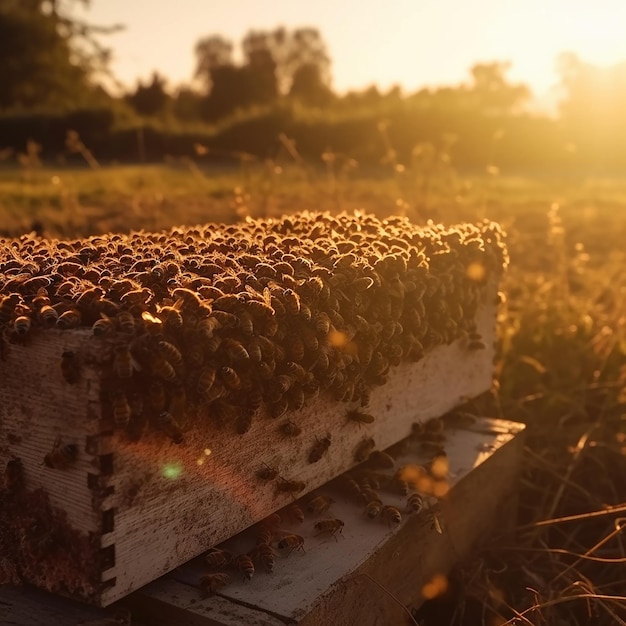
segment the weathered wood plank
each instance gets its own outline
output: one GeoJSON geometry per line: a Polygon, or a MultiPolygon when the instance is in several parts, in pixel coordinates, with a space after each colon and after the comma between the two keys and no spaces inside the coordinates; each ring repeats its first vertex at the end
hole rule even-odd
{"type": "MultiPolygon", "coordinates": [[[[405,517],[397,528],[365,518],[360,507],[329,485],[319,491],[332,494],[335,501],[328,514],[346,522],[342,534],[337,540],[315,534],[314,523],[320,518],[308,517],[302,525],[284,527],[285,532],[293,531],[305,537],[305,553],[297,552],[277,560],[274,573],[258,571],[250,582],[230,570],[232,583],[215,597],[203,599],[197,586],[200,576],[208,571],[198,558],[132,595],[131,602],[138,616],[164,603],[169,604],[172,617],[183,621],[190,604],[194,607],[195,624],[231,624],[231,621],[215,621],[215,608],[230,598],[234,616],[240,607],[252,608],[289,623],[297,623],[309,626],[333,623],[356,623],[363,624],[402,623],[404,606],[418,606],[422,600],[422,588],[437,574],[446,575],[454,563],[468,554],[472,546],[492,528],[494,520],[506,517],[507,495],[513,491],[520,465],[523,442],[521,425],[503,421],[481,420],[469,429],[449,429],[446,446],[450,467],[450,490],[435,508],[443,530],[441,535],[433,527],[433,517],[427,512],[417,515],[405,514],[406,498],[385,492],[384,501],[398,506],[405,517]],[[200,621],[201,608],[211,616],[210,620],[200,621]]],[[[224,543],[224,547],[237,553],[249,551],[254,542],[254,535],[249,530],[224,543]]],[[[398,460],[398,464],[423,463],[426,459],[410,448],[398,460]]]]}

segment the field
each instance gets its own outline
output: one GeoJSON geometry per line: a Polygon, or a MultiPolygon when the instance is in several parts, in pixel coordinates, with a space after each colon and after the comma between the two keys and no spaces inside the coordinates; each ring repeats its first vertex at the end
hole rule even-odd
{"type": "Polygon", "coordinates": [[[0,170],[0,232],[12,236],[35,229],[49,236],[83,236],[105,231],[152,230],[178,225],[276,215],[299,209],[339,211],[365,210],[384,215],[403,213],[419,223],[430,219],[447,223],[488,219],[499,221],[508,235],[510,265],[501,289],[506,297],[499,316],[499,343],[493,392],[463,407],[467,412],[525,422],[529,434],[515,529],[503,529],[451,575],[447,592],[415,613],[413,622],[425,625],[526,624],[541,625],[626,624],[626,540],[623,533],[626,517],[626,180],[548,176],[531,178],[502,176],[495,167],[478,176],[461,175],[444,159],[426,158],[407,169],[391,160],[377,171],[361,172],[355,162],[341,155],[326,154],[318,166],[301,162],[295,150],[282,161],[266,162],[242,159],[239,168],[209,167],[199,158],[178,160],[157,166],[43,167],[36,158],[24,158],[20,168],[6,166],[0,170]]]}

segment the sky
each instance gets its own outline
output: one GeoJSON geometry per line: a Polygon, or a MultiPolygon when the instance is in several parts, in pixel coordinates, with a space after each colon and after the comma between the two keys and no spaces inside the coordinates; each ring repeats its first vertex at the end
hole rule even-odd
{"type": "Polygon", "coordinates": [[[148,79],[154,70],[165,76],[171,87],[192,81],[195,61],[193,49],[198,39],[217,33],[238,44],[249,29],[270,30],[282,25],[288,28],[311,26],[318,28],[327,44],[332,62],[333,89],[339,93],[376,84],[383,91],[398,83],[407,94],[425,86],[455,85],[469,80],[469,69],[477,62],[508,61],[512,64],[507,76],[511,81],[529,84],[537,99],[548,98],[558,83],[556,56],[565,51],[576,53],[582,60],[599,65],[610,65],[626,59],[626,0],[249,0],[92,0],[85,17],[97,24],[123,23],[126,31],[105,38],[106,43],[113,48],[112,72],[126,87],[133,87],[138,79],[148,79]]]}

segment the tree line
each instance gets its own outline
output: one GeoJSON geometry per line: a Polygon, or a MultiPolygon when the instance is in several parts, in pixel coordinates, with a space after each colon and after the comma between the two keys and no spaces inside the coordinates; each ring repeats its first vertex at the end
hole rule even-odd
{"type": "Polygon", "coordinates": [[[0,11],[0,140],[16,148],[30,133],[57,146],[64,126],[81,121],[81,130],[115,158],[125,157],[119,152],[128,148],[129,127],[144,128],[151,139],[148,155],[155,158],[199,144],[266,156],[281,133],[296,132],[303,152],[339,148],[362,159],[394,144],[393,149],[409,158],[412,147],[406,143],[436,142],[452,134],[458,138],[456,152],[470,163],[493,159],[493,133],[505,135],[498,147],[500,159],[514,163],[542,163],[548,154],[556,164],[583,162],[606,168],[626,165],[626,148],[619,139],[626,128],[626,63],[600,69],[568,53],[560,57],[561,100],[556,118],[527,112],[532,93],[527,86],[508,81],[508,62],[475,63],[463,84],[405,94],[399,86],[383,92],[374,86],[340,95],[332,90],[332,63],[321,32],[311,27],[250,30],[239,43],[241,60],[235,61],[236,43],[214,33],[195,43],[195,84],[172,89],[158,72],[125,93],[113,96],[101,85],[116,79],[109,72],[110,50],[102,43],[105,35],[122,27],[118,25],[95,25],[77,18],[76,8],[90,0],[3,0],[0,11]],[[382,120],[390,127],[385,140],[381,143],[379,128],[382,120]],[[466,148],[472,141],[486,148],[466,148]],[[192,132],[190,123],[203,130],[192,132]]]}

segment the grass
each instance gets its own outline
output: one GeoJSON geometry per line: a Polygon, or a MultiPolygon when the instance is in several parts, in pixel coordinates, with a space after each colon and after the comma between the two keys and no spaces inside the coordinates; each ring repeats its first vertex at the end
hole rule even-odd
{"type": "Polygon", "coordinates": [[[436,220],[450,223],[488,218],[499,221],[507,231],[511,263],[501,288],[507,298],[499,316],[499,347],[495,368],[497,381],[491,393],[471,402],[467,409],[479,414],[521,421],[528,425],[528,443],[513,527],[492,538],[451,574],[448,593],[416,612],[414,620],[426,626],[437,624],[503,626],[507,624],[565,625],[626,624],[626,539],[623,532],[626,521],[626,236],[626,179],[504,177],[496,172],[474,177],[461,176],[447,161],[427,152],[407,167],[390,159],[376,172],[362,172],[349,157],[329,153],[316,164],[304,163],[285,139],[285,152],[274,161],[258,162],[243,156],[239,168],[221,169],[203,164],[201,157],[148,166],[111,166],[92,169],[45,168],[36,162],[0,171],[0,223],[8,235],[30,230],[36,220],[50,236],[74,236],[134,228],[161,229],[175,224],[234,220],[248,216],[270,216],[297,209],[367,209],[382,215],[403,212],[416,221],[436,220]]]}

